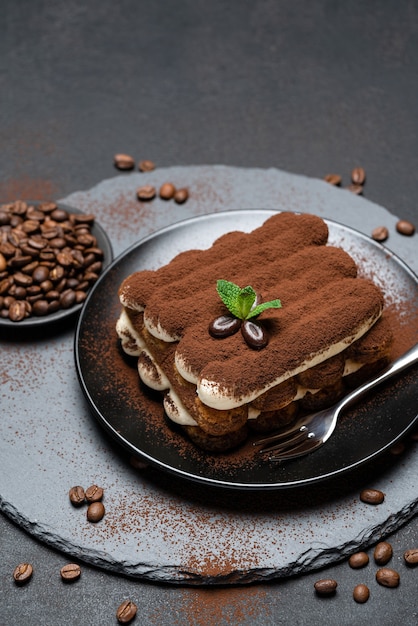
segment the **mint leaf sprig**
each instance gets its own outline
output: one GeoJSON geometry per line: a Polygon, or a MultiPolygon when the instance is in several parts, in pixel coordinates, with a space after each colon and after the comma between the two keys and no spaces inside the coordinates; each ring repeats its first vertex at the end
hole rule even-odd
{"type": "Polygon", "coordinates": [[[281,301],[277,299],[255,305],[257,297],[255,290],[250,286],[243,288],[229,281],[221,279],[217,281],[217,292],[223,302],[230,312],[236,317],[242,320],[250,319],[258,316],[265,310],[271,308],[281,308],[281,301]]]}

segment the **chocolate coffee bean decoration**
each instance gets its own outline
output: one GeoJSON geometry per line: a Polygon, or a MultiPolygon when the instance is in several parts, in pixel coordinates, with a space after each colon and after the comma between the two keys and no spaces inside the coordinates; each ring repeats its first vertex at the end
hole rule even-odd
{"type": "Polygon", "coordinates": [[[234,334],[238,331],[241,326],[241,319],[228,315],[222,315],[211,322],[209,326],[209,332],[213,337],[218,338],[223,338],[234,334]]]}
{"type": "Polygon", "coordinates": [[[266,346],[268,342],[268,337],[266,331],[262,327],[262,326],[250,320],[243,320],[241,327],[241,332],[248,346],[256,350],[260,350],[266,346]]]}

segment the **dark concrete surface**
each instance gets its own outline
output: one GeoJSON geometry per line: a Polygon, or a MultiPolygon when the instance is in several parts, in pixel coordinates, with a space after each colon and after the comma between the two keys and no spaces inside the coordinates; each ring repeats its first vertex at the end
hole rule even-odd
{"type": "MultiPolygon", "coordinates": [[[[352,167],[362,164],[367,170],[366,196],[398,216],[417,222],[416,175],[418,168],[418,5],[416,1],[375,0],[368,2],[252,0],[119,1],[80,1],[2,0],[0,48],[0,199],[65,196],[117,174],[112,161],[116,151],[154,160],[158,166],[216,164],[266,168],[271,166],[321,179],[327,172],[339,172],[347,185],[352,167]]],[[[377,586],[373,561],[364,571],[351,570],[346,562],[315,573],[262,586],[211,590],[146,584],[84,566],[81,579],[73,585],[62,584],[58,569],[69,559],[39,543],[4,517],[0,517],[0,624],[116,624],[115,607],[128,596],[140,606],[136,624],[231,624],[416,624],[418,619],[417,582],[418,569],[406,568],[401,557],[405,549],[418,546],[418,522],[415,518],[389,538],[395,551],[391,565],[401,573],[401,584],[396,590],[377,586]],[[36,567],[33,579],[24,589],[14,586],[11,575],[16,563],[29,560],[36,567]],[[321,599],[314,595],[313,583],[320,577],[334,577],[339,583],[336,597],[321,599]],[[359,581],[370,585],[371,599],[363,606],[352,600],[352,589],[359,581]]]]}

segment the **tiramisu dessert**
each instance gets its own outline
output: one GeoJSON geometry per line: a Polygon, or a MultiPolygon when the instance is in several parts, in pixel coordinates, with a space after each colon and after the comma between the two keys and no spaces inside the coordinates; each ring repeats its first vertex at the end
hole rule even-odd
{"type": "Polygon", "coordinates": [[[118,289],[122,309],[116,328],[124,352],[138,358],[139,377],[146,386],[162,392],[165,412],[168,418],[177,423],[198,447],[211,452],[222,452],[241,445],[252,431],[268,433],[292,422],[300,412],[318,410],[336,402],[350,387],[355,386],[386,365],[390,357],[392,333],[383,313],[384,301],[380,289],[369,280],[358,276],[355,261],[342,249],[328,245],[328,227],[322,219],[312,215],[281,212],[267,219],[263,225],[249,233],[233,231],[217,239],[209,249],[184,251],[160,269],[139,271],[127,277],[118,289]]]}

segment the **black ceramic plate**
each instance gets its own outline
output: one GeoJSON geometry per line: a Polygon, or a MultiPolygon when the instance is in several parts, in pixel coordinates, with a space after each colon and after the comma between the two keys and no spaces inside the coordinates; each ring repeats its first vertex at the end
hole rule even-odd
{"type": "MultiPolygon", "coordinates": [[[[48,315],[42,316],[30,316],[20,321],[15,322],[7,318],[0,318],[0,330],[11,330],[15,333],[21,330],[25,333],[31,329],[36,330],[63,323],[70,318],[75,318],[81,311],[83,304],[79,304],[66,309],[61,309],[48,315]]],[[[112,262],[113,254],[111,243],[102,227],[95,221],[90,232],[97,238],[97,245],[103,252],[103,270],[112,262]]],[[[56,203],[58,207],[67,211],[68,213],[81,214],[80,210],[61,203],[56,203]]],[[[27,201],[27,205],[37,206],[39,201],[27,201]]]]}
{"type": "MultiPolygon", "coordinates": [[[[88,297],[78,323],[75,341],[75,360],[80,383],[90,407],[102,426],[131,452],[158,467],[182,477],[207,484],[240,489],[279,489],[304,485],[322,480],[366,463],[386,450],[402,437],[418,418],[416,402],[418,388],[417,369],[411,370],[400,379],[381,388],[370,401],[363,403],[360,408],[346,413],[329,442],[319,450],[305,457],[280,465],[274,464],[257,455],[250,441],[243,450],[220,457],[200,452],[164,419],[160,398],[151,397],[140,385],[135,361],[125,357],[120,348],[114,327],[121,308],[116,294],[121,281],[132,272],[143,269],[154,269],[166,263],[178,253],[187,249],[209,247],[217,236],[236,229],[250,231],[266,220],[274,212],[263,210],[242,210],[208,215],[184,221],[166,228],[144,239],[119,256],[101,277],[88,297]]],[[[329,220],[330,243],[343,247],[360,263],[364,274],[371,277],[384,290],[388,305],[400,311],[405,323],[418,312],[417,279],[404,263],[384,247],[358,232],[329,220]]]]}

